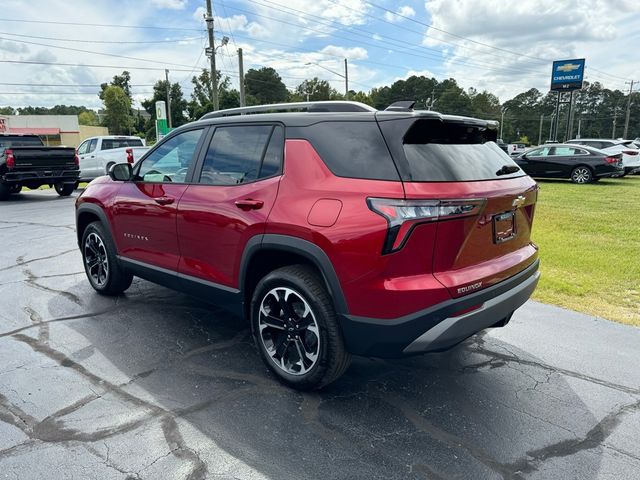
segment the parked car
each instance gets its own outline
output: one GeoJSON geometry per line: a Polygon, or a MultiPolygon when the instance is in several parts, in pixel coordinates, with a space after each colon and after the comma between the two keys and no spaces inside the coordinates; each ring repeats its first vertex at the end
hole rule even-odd
{"type": "Polygon", "coordinates": [[[86,182],[107,174],[110,167],[114,164],[140,157],[150,149],[145,146],[144,142],[140,137],[132,136],[99,136],[86,139],[78,148],[78,152],[80,163],[80,180],[86,182]]]}
{"type": "Polygon", "coordinates": [[[53,186],[58,194],[62,196],[69,196],[73,191],[79,176],[78,159],[74,148],[60,147],[46,147],[38,135],[0,134],[0,199],[5,199],[11,194],[19,193],[23,187],[36,189],[44,185],[53,186]]]}
{"type": "Polygon", "coordinates": [[[501,139],[497,139],[496,143],[501,150],[508,154],[508,144],[507,144],[501,139]]]}
{"type": "Polygon", "coordinates": [[[566,178],[575,183],[581,184],[590,183],[605,177],[622,176],[624,172],[621,154],[610,154],[593,148],[571,144],[552,144],[532,149],[515,158],[516,163],[530,176],[540,178],[566,178]]]}
{"type": "Polygon", "coordinates": [[[248,317],[258,350],[266,364],[282,382],[299,389],[319,388],[337,379],[347,368],[351,355],[397,357],[449,349],[480,330],[507,325],[514,311],[528,299],[538,283],[538,250],[530,237],[538,186],[496,145],[496,122],[440,114],[393,104],[390,111],[379,111],[358,102],[306,102],[215,111],[168,134],[132,167],[129,163],[114,165],[108,176],[92,181],[76,201],[77,237],[89,283],[99,294],[118,295],[130,287],[134,275],[201,297],[248,317]]]}
{"type": "Polygon", "coordinates": [[[624,168],[624,175],[632,173],[640,172],[640,151],[634,143],[630,140],[591,139],[571,139],[567,143],[587,146],[595,148],[611,154],[622,154],[622,160],[624,168]]]}
{"type": "Polygon", "coordinates": [[[526,145],[521,143],[516,143],[518,144],[509,144],[507,147],[507,153],[512,156],[517,156],[526,151],[526,145]]]}

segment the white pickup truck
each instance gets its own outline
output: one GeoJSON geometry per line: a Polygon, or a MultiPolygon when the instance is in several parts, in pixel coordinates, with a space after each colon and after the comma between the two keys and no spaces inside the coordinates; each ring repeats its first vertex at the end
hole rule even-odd
{"type": "Polygon", "coordinates": [[[80,163],[80,182],[88,182],[100,176],[107,174],[109,169],[113,164],[127,162],[132,163],[148,151],[150,147],[146,147],[144,140],[139,137],[133,136],[100,136],[88,138],[80,144],[77,150],[80,163]]]}

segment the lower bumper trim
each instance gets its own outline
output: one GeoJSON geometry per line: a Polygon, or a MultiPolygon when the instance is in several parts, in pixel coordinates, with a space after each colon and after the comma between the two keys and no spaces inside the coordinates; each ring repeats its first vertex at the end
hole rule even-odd
{"type": "Polygon", "coordinates": [[[537,272],[524,282],[512,289],[488,301],[479,309],[457,317],[449,317],[424,333],[402,351],[407,354],[420,353],[432,351],[440,351],[457,344],[474,334],[494,325],[502,319],[509,317],[513,312],[527,301],[535,289],[541,273],[537,272]]]}

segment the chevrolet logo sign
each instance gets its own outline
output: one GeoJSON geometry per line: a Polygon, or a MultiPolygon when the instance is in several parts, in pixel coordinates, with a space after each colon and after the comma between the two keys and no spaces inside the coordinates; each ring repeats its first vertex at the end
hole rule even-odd
{"type": "Polygon", "coordinates": [[[565,72],[570,72],[576,70],[580,68],[580,65],[578,64],[567,63],[559,66],[555,69],[558,71],[565,72]]]}

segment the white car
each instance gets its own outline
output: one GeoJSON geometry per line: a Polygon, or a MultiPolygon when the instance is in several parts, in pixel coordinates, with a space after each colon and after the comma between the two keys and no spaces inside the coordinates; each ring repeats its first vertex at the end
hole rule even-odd
{"type": "Polygon", "coordinates": [[[524,144],[518,143],[516,144],[509,144],[507,147],[507,153],[512,156],[516,156],[521,154],[525,152],[526,150],[526,145],[524,144]]]}
{"type": "Polygon", "coordinates": [[[640,173],[640,150],[632,140],[620,140],[583,138],[570,140],[565,143],[583,145],[592,147],[611,154],[622,154],[622,158],[625,175],[633,173],[640,173]]]}
{"type": "Polygon", "coordinates": [[[144,140],[139,137],[133,136],[100,136],[88,138],[80,144],[77,150],[80,163],[80,182],[88,182],[100,176],[107,174],[109,169],[113,164],[127,162],[132,163],[149,150],[145,145],[144,140]]]}

